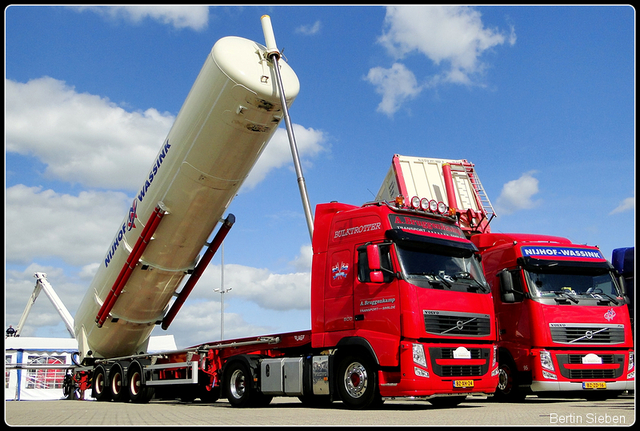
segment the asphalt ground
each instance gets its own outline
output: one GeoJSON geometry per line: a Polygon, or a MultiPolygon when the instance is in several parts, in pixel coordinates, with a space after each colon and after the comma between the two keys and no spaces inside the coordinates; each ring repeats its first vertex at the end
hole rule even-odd
{"type": "Polygon", "coordinates": [[[376,410],[354,411],[337,402],[326,408],[307,408],[295,398],[274,398],[271,404],[263,408],[239,409],[231,407],[225,399],[212,403],[153,400],[147,404],[88,401],[5,401],[5,423],[12,426],[58,425],[85,426],[89,425],[106,426],[165,426],[188,425],[231,426],[446,426],[452,425],[465,427],[526,425],[533,426],[632,426],[636,420],[634,395],[624,395],[615,399],[600,401],[589,401],[582,399],[558,399],[529,396],[521,403],[498,404],[484,396],[472,396],[455,408],[436,408],[426,401],[389,399],[376,410]]]}

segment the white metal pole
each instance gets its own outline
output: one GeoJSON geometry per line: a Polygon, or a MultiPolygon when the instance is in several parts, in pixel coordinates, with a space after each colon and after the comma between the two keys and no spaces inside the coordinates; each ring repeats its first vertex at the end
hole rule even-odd
{"type": "Polygon", "coordinates": [[[280,52],[278,51],[270,18],[268,15],[263,15],[261,20],[266,43],[267,52],[267,56],[273,63],[275,73],[277,80],[283,112],[295,169],[297,176],[300,193],[311,240],[313,240],[313,218],[307,191],[299,157],[298,151],[285,97],[284,88],[280,72],[278,61],[280,57],[280,52]]]}

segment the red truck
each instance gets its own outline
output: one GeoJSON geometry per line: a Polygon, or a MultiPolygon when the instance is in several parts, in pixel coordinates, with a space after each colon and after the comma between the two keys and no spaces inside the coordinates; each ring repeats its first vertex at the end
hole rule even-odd
{"type": "Polygon", "coordinates": [[[79,349],[76,366],[69,371],[63,387],[69,399],[88,389],[96,400],[148,402],[153,396],[211,401],[225,396],[234,407],[267,405],[274,396],[295,396],[309,404],[324,404],[338,399],[352,409],[380,405],[385,397],[420,397],[436,405],[457,406],[469,393],[494,393],[498,380],[496,329],[490,289],[483,275],[475,245],[467,239],[446,205],[417,197],[370,203],[360,207],[338,203],[318,204],[314,221],[311,216],[287,109],[300,88],[296,75],[284,62],[281,67],[268,15],[262,18],[267,46],[233,36],[216,42],[149,172],[149,176],[124,219],[74,318],[74,333],[79,349]],[[167,329],[236,219],[229,214],[210,244],[205,242],[283,117],[286,123],[313,246],[310,330],[203,344],[179,351],[148,353],[149,336],[156,324],[167,329]],[[196,254],[207,247],[201,259],[196,254]]]}
{"type": "Polygon", "coordinates": [[[618,281],[613,267],[596,247],[574,244],[565,238],[542,235],[488,233],[472,236],[471,241],[479,248],[486,277],[492,288],[499,333],[500,380],[495,397],[506,400],[521,400],[529,393],[544,395],[578,396],[593,399],[613,398],[626,390],[633,390],[635,379],[633,342],[624,290],[618,281]]]}
{"type": "Polygon", "coordinates": [[[466,235],[479,249],[486,279],[491,286],[498,328],[500,379],[494,398],[502,400],[522,400],[528,392],[540,395],[581,396],[589,398],[608,398],[634,388],[635,374],[633,341],[627,305],[628,299],[613,267],[596,247],[574,244],[566,238],[525,234],[492,233],[489,224],[495,214],[473,164],[466,160],[433,159],[394,155],[391,166],[376,199],[383,199],[398,191],[436,199],[454,209],[459,225],[466,235]]]}
{"type": "Polygon", "coordinates": [[[234,407],[265,406],[275,396],[296,396],[309,405],[325,404],[338,399],[351,408],[365,408],[381,404],[384,397],[421,397],[438,406],[456,406],[472,393],[493,394],[498,383],[498,368],[495,343],[496,333],[491,294],[483,275],[476,249],[443,207],[444,214],[428,211],[428,203],[415,201],[407,206],[400,200],[393,202],[374,202],[360,207],[338,203],[319,204],[316,208],[313,241],[311,300],[312,329],[308,331],[239,339],[201,345],[183,351],[136,355],[94,361],[91,371],[92,393],[99,400],[146,402],[154,395],[213,401],[224,395],[234,407]]]}

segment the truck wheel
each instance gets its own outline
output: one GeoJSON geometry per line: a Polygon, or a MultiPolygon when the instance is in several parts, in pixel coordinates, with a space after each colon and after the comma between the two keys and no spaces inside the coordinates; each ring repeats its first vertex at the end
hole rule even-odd
{"type": "Polygon", "coordinates": [[[522,391],[520,389],[518,385],[516,365],[511,362],[507,362],[499,364],[499,381],[494,396],[494,400],[505,402],[520,402],[524,401],[526,394],[522,391]]]}
{"type": "Polygon", "coordinates": [[[354,356],[347,356],[338,364],[338,370],[336,375],[338,392],[344,404],[353,409],[363,409],[369,407],[379,398],[377,372],[374,368],[373,364],[367,359],[361,359],[354,356]]]}
{"type": "Polygon", "coordinates": [[[114,364],[109,371],[109,384],[110,388],[111,396],[114,401],[127,401],[128,392],[127,387],[127,383],[125,380],[125,374],[122,365],[119,363],[114,364]]]}
{"type": "Polygon", "coordinates": [[[98,366],[94,371],[93,375],[92,384],[92,397],[99,401],[107,401],[111,399],[111,395],[107,381],[107,372],[103,366],[98,366]]]}
{"type": "Polygon", "coordinates": [[[246,364],[239,361],[235,361],[226,368],[224,376],[224,385],[229,403],[234,407],[247,407],[252,405],[256,396],[256,392],[252,385],[252,377],[251,372],[246,364]]]}
{"type": "Polygon", "coordinates": [[[127,376],[128,385],[127,386],[129,399],[135,403],[148,403],[154,395],[154,389],[143,384],[142,364],[135,362],[128,367],[127,376]]]}
{"type": "Polygon", "coordinates": [[[64,378],[63,385],[63,394],[66,399],[70,400],[74,400],[79,399],[78,389],[71,373],[67,373],[64,378]]]}

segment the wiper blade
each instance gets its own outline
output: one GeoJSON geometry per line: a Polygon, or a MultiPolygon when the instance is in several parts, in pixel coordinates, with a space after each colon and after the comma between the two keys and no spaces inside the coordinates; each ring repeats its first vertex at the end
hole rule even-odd
{"type": "Polygon", "coordinates": [[[600,296],[602,295],[609,299],[609,301],[606,301],[605,299],[606,304],[603,305],[605,305],[609,303],[609,302],[613,302],[616,305],[620,305],[620,304],[617,299],[610,295],[603,292],[600,292],[598,293],[591,294],[591,296],[597,299],[602,300],[602,298],[598,296],[600,296]]]}
{"type": "MultiPolygon", "coordinates": [[[[564,297],[577,304],[579,301],[571,295],[566,292],[562,291],[553,291],[554,294],[560,295],[564,297]]],[[[555,299],[558,300],[557,296],[555,299]]]]}
{"type": "Polygon", "coordinates": [[[469,286],[469,289],[474,288],[474,289],[478,289],[478,288],[484,293],[488,292],[489,290],[488,286],[484,285],[474,278],[472,276],[469,272],[460,272],[453,275],[454,279],[456,280],[460,278],[461,279],[468,280],[475,284],[474,286],[469,286]]]}
{"type": "Polygon", "coordinates": [[[453,285],[441,276],[436,274],[431,274],[431,275],[443,284],[449,288],[453,287],[451,286],[453,285]]]}

